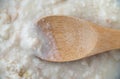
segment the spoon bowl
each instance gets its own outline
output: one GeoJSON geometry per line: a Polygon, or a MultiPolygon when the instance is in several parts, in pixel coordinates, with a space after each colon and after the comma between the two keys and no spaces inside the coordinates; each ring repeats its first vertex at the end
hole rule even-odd
{"type": "Polygon", "coordinates": [[[66,16],[49,16],[44,18],[43,18],[37,21],[37,27],[38,25],[41,33],[42,33],[44,41],[42,43],[41,48],[41,52],[39,57],[44,60],[56,62],[60,62],[71,61],[83,58],[100,53],[110,50],[120,48],[120,38],[118,38],[118,36],[120,37],[120,31],[116,30],[113,30],[108,28],[104,28],[93,23],[80,19],[72,17],[66,16]],[[116,35],[111,39],[109,39],[113,36],[111,35],[116,35]]]}

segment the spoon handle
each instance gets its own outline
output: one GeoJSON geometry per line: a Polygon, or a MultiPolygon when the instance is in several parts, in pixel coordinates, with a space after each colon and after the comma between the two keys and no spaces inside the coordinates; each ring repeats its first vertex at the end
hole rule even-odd
{"type": "Polygon", "coordinates": [[[98,35],[98,39],[97,43],[98,41],[97,45],[96,45],[94,50],[92,51],[97,54],[97,53],[101,53],[107,51],[115,49],[119,49],[120,47],[120,31],[118,30],[114,30],[109,28],[97,27],[98,35]]]}

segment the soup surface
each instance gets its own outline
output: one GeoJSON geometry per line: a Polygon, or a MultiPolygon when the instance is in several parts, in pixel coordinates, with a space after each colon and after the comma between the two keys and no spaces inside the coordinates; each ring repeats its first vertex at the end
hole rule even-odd
{"type": "Polygon", "coordinates": [[[94,56],[87,58],[71,62],[61,63],[56,63],[48,62],[44,61],[39,58],[41,50],[43,40],[42,35],[40,31],[36,25],[36,21],[41,18],[45,16],[52,15],[66,15],[84,19],[98,24],[101,25],[115,29],[120,29],[120,0],[33,0],[0,0],[0,79],[120,79],[120,51],[118,50],[109,51],[105,53],[94,56]]]}

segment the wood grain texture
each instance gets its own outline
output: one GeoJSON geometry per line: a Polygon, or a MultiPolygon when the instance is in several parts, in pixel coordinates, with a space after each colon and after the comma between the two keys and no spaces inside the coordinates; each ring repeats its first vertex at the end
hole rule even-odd
{"type": "Polygon", "coordinates": [[[61,62],[67,61],[71,61],[79,59],[93,55],[104,52],[109,50],[116,49],[120,48],[120,31],[107,28],[103,28],[102,26],[99,26],[93,23],[80,19],[72,17],[64,16],[49,16],[42,19],[38,20],[37,25],[38,26],[42,29],[41,31],[43,32],[45,37],[46,37],[51,40],[48,40],[51,44],[49,47],[51,49],[49,50],[41,53],[48,53],[43,58],[41,54],[41,58],[48,61],[61,62]],[[50,38],[51,36],[51,39],[50,38]]]}

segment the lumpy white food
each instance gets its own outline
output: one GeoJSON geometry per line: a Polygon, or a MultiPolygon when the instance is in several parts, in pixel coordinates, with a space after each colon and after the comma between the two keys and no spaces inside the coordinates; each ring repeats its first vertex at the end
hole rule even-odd
{"type": "Polygon", "coordinates": [[[110,51],[105,53],[80,60],[71,62],[63,63],[53,63],[44,61],[39,58],[39,56],[43,40],[39,29],[38,28],[35,24],[37,20],[45,16],[50,15],[57,15],[55,14],[67,15],[77,17],[94,22],[95,23],[108,27],[118,29],[120,28],[120,1],[118,0],[0,0],[0,79],[120,79],[120,51],[118,50],[110,51]]]}

